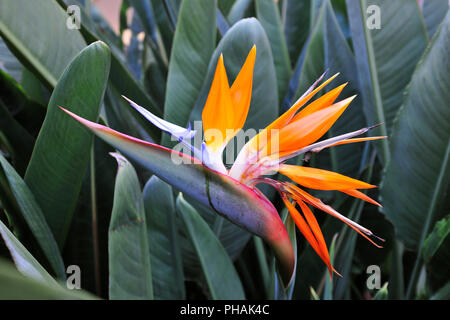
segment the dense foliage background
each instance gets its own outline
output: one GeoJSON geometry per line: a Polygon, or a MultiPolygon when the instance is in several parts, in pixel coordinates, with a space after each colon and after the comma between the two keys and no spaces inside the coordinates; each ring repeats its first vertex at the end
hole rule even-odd
{"type": "MultiPolygon", "coordinates": [[[[0,234],[0,298],[91,298],[95,296],[114,299],[242,299],[281,298],[304,299],[446,299],[450,298],[450,197],[448,191],[450,172],[450,78],[450,21],[448,0],[216,0],[122,0],[119,34],[114,32],[90,0],[0,0],[0,234]],[[300,235],[288,224],[298,257],[295,282],[289,293],[275,285],[274,256],[262,241],[176,191],[140,166],[122,159],[120,169],[109,153],[115,151],[59,110],[58,105],[70,107],[77,114],[133,136],[171,146],[170,139],[129,107],[120,95],[126,95],[156,115],[183,126],[195,120],[199,120],[219,54],[223,53],[230,82],[234,79],[252,45],[257,47],[251,108],[245,128],[262,129],[288,107],[327,69],[329,75],[341,72],[330,88],[349,81],[341,97],[359,95],[329,133],[329,137],[379,123],[383,124],[370,134],[389,136],[387,140],[336,147],[312,157],[311,166],[335,171],[381,186],[368,194],[383,204],[383,209],[333,192],[316,192],[316,196],[386,240],[383,249],[377,249],[337,220],[317,211],[317,216],[331,250],[335,268],[344,276],[329,279],[326,268],[300,235]],[[67,290],[65,281],[74,284],[72,264],[81,268],[81,290],[67,290]],[[379,266],[382,288],[367,286],[374,283],[369,266],[379,266]],[[74,18],[79,12],[81,25],[74,18]],[[377,29],[377,11],[381,19],[377,29]]],[[[277,195],[266,190],[283,217],[286,213],[277,195]]]]}

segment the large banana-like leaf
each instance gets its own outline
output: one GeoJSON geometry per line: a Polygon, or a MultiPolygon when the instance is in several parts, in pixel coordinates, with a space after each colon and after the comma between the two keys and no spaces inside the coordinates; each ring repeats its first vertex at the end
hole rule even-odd
{"type": "Polygon", "coordinates": [[[236,0],[220,0],[222,1],[218,1],[218,9],[220,9],[221,13],[225,16],[228,14],[232,7],[235,1],[236,0]]]}
{"type": "Polygon", "coordinates": [[[119,168],[117,173],[114,197],[114,202],[109,231],[109,299],[153,299],[153,293],[151,267],[150,254],[148,242],[146,220],[143,200],[137,174],[132,165],[122,156],[118,154],[113,154],[117,160],[119,168]]]}
{"type": "Polygon", "coordinates": [[[174,33],[173,26],[169,23],[169,18],[164,7],[165,6],[164,1],[156,0],[150,0],[153,9],[155,20],[165,48],[166,54],[170,56],[174,33]]]}
{"type": "MultiPolygon", "coordinates": [[[[427,44],[427,35],[417,0],[394,1],[390,0],[347,0],[347,7],[352,36],[353,47],[360,80],[360,86],[364,103],[364,110],[369,123],[383,123],[380,127],[372,131],[373,135],[387,135],[391,130],[395,116],[402,102],[403,92],[410,79],[416,65],[423,53],[427,44]],[[380,19],[378,25],[376,18],[380,19]]],[[[389,158],[388,140],[384,139],[377,145],[382,159],[385,163],[389,158]]]]}
{"type": "MultiPolygon", "coordinates": [[[[211,207],[199,203],[186,194],[184,194],[185,200],[199,213],[216,235],[232,260],[235,261],[239,256],[251,237],[250,233],[218,215],[211,207]]],[[[183,262],[183,266],[186,278],[195,277],[200,269],[201,267],[195,253],[195,249],[192,245],[190,241],[185,241],[189,239],[184,229],[180,228],[180,233],[181,245],[183,262]]],[[[182,222],[178,217],[178,223],[182,222]]]]}
{"type": "Polygon", "coordinates": [[[395,122],[391,139],[392,160],[387,164],[381,189],[382,202],[387,216],[393,223],[400,238],[408,248],[419,249],[434,222],[444,213],[439,210],[445,199],[450,199],[445,193],[447,189],[450,175],[450,110],[448,106],[450,95],[448,88],[450,84],[450,69],[447,61],[450,48],[450,16],[448,13],[444,22],[417,68],[409,85],[404,103],[395,122]]]}
{"type": "Polygon", "coordinates": [[[2,70],[6,72],[13,77],[16,81],[20,80],[23,67],[19,61],[17,59],[11,52],[6,45],[3,39],[0,36],[0,65],[2,70]]]}
{"type": "MultiPolygon", "coordinates": [[[[270,297],[276,300],[291,300],[294,291],[296,275],[295,271],[289,283],[285,286],[280,283],[279,275],[274,268],[272,271],[273,293],[273,297],[270,297]]],[[[282,213],[283,220],[287,230],[289,236],[293,245],[294,252],[295,258],[295,268],[296,268],[298,256],[297,251],[296,225],[293,219],[286,208],[285,208],[282,213]]]]}
{"type": "Polygon", "coordinates": [[[264,29],[271,45],[271,49],[275,67],[277,78],[278,94],[280,101],[283,99],[287,89],[292,70],[291,67],[291,63],[287,46],[283,32],[279,11],[276,3],[271,0],[256,0],[255,5],[257,17],[264,29]]]}
{"type": "MultiPolygon", "coordinates": [[[[216,36],[216,0],[192,0],[182,2],[171,53],[170,64],[167,81],[166,95],[164,113],[164,119],[170,122],[183,126],[187,124],[191,112],[202,88],[203,83],[208,70],[208,65],[215,46],[216,36]]],[[[170,138],[166,134],[163,139],[165,145],[169,145],[170,138]]]]}
{"type": "Polygon", "coordinates": [[[31,6],[28,0],[20,0],[14,1],[0,0],[0,34],[23,64],[39,75],[46,85],[51,88],[55,87],[57,82],[70,60],[76,56],[85,45],[84,41],[78,30],[72,30],[67,27],[66,23],[68,16],[60,6],[53,0],[35,0],[31,6]],[[44,36],[47,41],[42,40],[44,36]]]}
{"type": "Polygon", "coordinates": [[[98,138],[94,138],[94,142],[91,151],[90,164],[83,182],[76,208],[74,212],[64,249],[63,254],[66,265],[77,264],[83,272],[81,279],[81,287],[95,293],[100,296],[105,296],[108,291],[108,229],[110,222],[114,197],[115,179],[117,171],[117,161],[109,153],[116,150],[98,138]]]}
{"type": "Polygon", "coordinates": [[[0,189],[2,194],[0,198],[3,202],[6,209],[9,214],[14,214],[18,215],[24,219],[46,256],[57,276],[61,279],[65,279],[66,275],[64,265],[58,246],[48,225],[42,212],[29,188],[12,166],[8,163],[4,157],[0,155],[0,180],[4,179],[4,183],[0,183],[0,189]],[[5,203],[13,203],[12,208],[8,208],[5,203]],[[8,195],[12,196],[6,202],[3,197],[8,197],[8,195]],[[10,210],[17,211],[12,213],[10,210]]]}
{"type": "Polygon", "coordinates": [[[23,245],[5,225],[0,220],[0,234],[9,250],[18,270],[24,275],[41,282],[49,285],[56,286],[57,282],[51,276],[39,263],[23,245]]]}
{"type": "Polygon", "coordinates": [[[229,21],[230,25],[234,25],[236,23],[240,20],[250,15],[253,8],[254,1],[250,0],[236,0],[230,9],[230,10],[227,16],[227,20],[229,21]]]}
{"type": "Polygon", "coordinates": [[[450,110],[448,106],[450,95],[448,88],[450,84],[450,70],[448,62],[448,53],[450,49],[450,12],[446,17],[440,28],[435,34],[431,43],[414,73],[406,93],[405,99],[394,124],[391,142],[391,160],[386,167],[381,188],[381,202],[384,206],[384,211],[395,227],[397,235],[407,248],[418,251],[418,257],[415,264],[407,292],[407,297],[411,296],[421,263],[421,255],[422,245],[431,228],[437,220],[443,216],[450,202],[448,191],[450,175],[450,110]]]}
{"type": "Polygon", "coordinates": [[[110,50],[104,42],[97,42],[87,47],[73,60],[59,80],[57,85],[51,96],[46,116],[35,145],[32,156],[25,175],[25,181],[34,195],[60,247],[64,244],[65,238],[78,197],[85,170],[88,164],[92,138],[88,133],[80,131],[78,126],[65,116],[56,105],[63,105],[91,120],[96,120],[98,116],[109,73],[110,61],[110,50]]]}
{"type": "MultiPolygon", "coordinates": [[[[32,153],[34,142],[34,138],[28,133],[26,129],[22,127],[18,121],[16,121],[0,97],[0,133],[2,133],[7,141],[7,149],[12,159],[12,162],[19,173],[23,174],[25,171],[32,153]]],[[[2,72],[0,69],[0,78],[3,76],[2,72]]]]}
{"type": "Polygon", "coordinates": [[[445,17],[446,14],[449,9],[449,4],[448,0],[423,0],[421,3],[422,12],[424,17],[424,21],[427,28],[428,34],[430,38],[432,37],[445,17]]]}
{"type": "Polygon", "coordinates": [[[156,176],[152,176],[146,184],[143,192],[143,196],[146,218],[148,239],[152,269],[153,289],[155,299],[185,299],[185,290],[183,268],[179,245],[178,230],[175,221],[175,202],[172,189],[168,184],[161,180],[156,176]]]}
{"type": "Polygon", "coordinates": [[[301,50],[307,39],[310,29],[310,11],[311,0],[285,0],[283,3],[283,11],[285,18],[283,27],[290,57],[292,63],[295,63],[299,57],[301,50]]]}
{"type": "MultiPolygon", "coordinates": [[[[118,92],[122,95],[133,97],[133,100],[146,108],[156,115],[162,117],[162,107],[158,105],[145,90],[142,85],[131,73],[125,65],[125,58],[120,48],[114,45],[111,48],[111,64],[108,91],[118,92]]],[[[153,141],[159,141],[160,137],[160,131],[153,126],[148,125],[137,111],[131,108],[123,108],[124,103],[117,102],[115,103],[106,103],[105,107],[108,118],[111,113],[121,113],[135,124],[135,130],[143,132],[139,135],[144,138],[150,136],[153,141]],[[119,106],[123,110],[118,110],[119,106]]],[[[69,5],[76,5],[80,7],[81,19],[81,33],[88,44],[90,44],[100,40],[105,42],[111,44],[106,34],[97,28],[95,23],[84,9],[79,0],[58,0],[61,7],[65,8],[69,5]]],[[[121,125],[114,122],[115,118],[113,117],[107,120],[116,125],[121,125]]]]}
{"type": "Polygon", "coordinates": [[[240,280],[231,260],[222,245],[208,225],[202,218],[198,212],[187,202],[183,198],[182,194],[179,194],[177,201],[177,209],[183,221],[191,242],[195,248],[196,254],[200,262],[212,298],[220,300],[225,299],[245,299],[244,291],[240,280]]]}
{"type": "Polygon", "coordinates": [[[267,198],[228,176],[218,173],[207,168],[198,160],[166,148],[125,135],[106,127],[81,118],[69,111],[65,111],[92,131],[99,137],[139,163],[154,173],[160,178],[204,205],[208,206],[222,216],[241,227],[265,239],[272,248],[279,262],[284,282],[288,283],[292,274],[294,263],[293,249],[285,228],[275,208],[267,198]]]}
{"type": "Polygon", "coordinates": [[[60,300],[91,299],[99,299],[87,292],[80,290],[71,290],[65,289],[61,286],[49,285],[24,276],[17,271],[11,263],[3,259],[0,259],[0,299],[5,300],[21,299],[26,300],[45,300],[56,299],[60,300]]]}
{"type": "Polygon", "coordinates": [[[429,280],[430,287],[435,290],[440,288],[443,283],[447,282],[450,277],[450,215],[447,215],[447,217],[437,222],[434,227],[433,230],[426,239],[423,246],[423,257],[426,263],[426,267],[429,280]]]}

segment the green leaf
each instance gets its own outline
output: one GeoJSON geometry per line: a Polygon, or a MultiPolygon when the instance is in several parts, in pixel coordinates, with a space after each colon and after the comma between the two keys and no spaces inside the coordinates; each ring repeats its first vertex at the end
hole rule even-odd
{"type": "Polygon", "coordinates": [[[434,228],[425,241],[423,247],[423,258],[426,263],[426,266],[429,286],[435,290],[439,289],[443,283],[447,281],[450,277],[450,223],[450,216],[447,217],[439,221],[435,224],[434,228]]]}
{"type": "Polygon", "coordinates": [[[132,165],[122,156],[118,154],[112,154],[117,160],[119,168],[116,179],[113,208],[109,230],[109,299],[153,299],[152,277],[150,256],[146,223],[145,211],[140,187],[137,175],[132,165]]]}
{"type": "Polygon", "coordinates": [[[424,21],[428,32],[429,38],[433,38],[432,37],[438,28],[440,24],[444,19],[446,14],[449,9],[449,2],[446,0],[423,0],[421,4],[423,16],[424,16],[424,21]]]}
{"type": "Polygon", "coordinates": [[[5,243],[8,248],[15,263],[19,271],[26,276],[36,280],[53,286],[58,284],[57,283],[30,253],[20,242],[8,228],[0,220],[0,233],[5,243]]]}
{"type": "Polygon", "coordinates": [[[154,10],[154,14],[158,29],[165,47],[165,51],[169,56],[171,53],[171,49],[173,40],[174,32],[170,23],[169,18],[165,10],[163,1],[159,0],[150,0],[154,10]]]}
{"type": "MultiPolygon", "coordinates": [[[[324,63],[325,63],[324,48],[325,43],[324,32],[324,22],[326,9],[324,4],[322,5],[316,18],[316,22],[313,27],[301,55],[297,62],[296,71],[300,73],[294,75],[293,77],[298,77],[297,84],[295,88],[295,98],[299,98],[323,73],[326,69],[324,63]]],[[[295,101],[289,101],[292,103],[295,101]]]]}
{"type": "Polygon", "coordinates": [[[104,102],[105,106],[102,111],[109,125],[121,131],[137,137],[140,137],[145,140],[154,141],[155,137],[159,141],[160,132],[156,135],[154,128],[158,128],[154,126],[139,114],[135,114],[138,112],[134,108],[130,107],[129,103],[123,98],[118,90],[115,86],[110,84],[107,88],[105,93],[104,102]],[[146,130],[152,126],[153,126],[152,130],[146,130]]]}
{"type": "Polygon", "coordinates": [[[68,64],[79,52],[86,44],[78,31],[67,28],[66,23],[68,16],[60,6],[55,1],[41,0],[36,0],[31,6],[27,0],[18,0],[13,2],[7,1],[0,1],[0,34],[7,43],[13,52],[25,66],[38,75],[41,80],[50,88],[55,87],[58,80],[68,64]]]}
{"type": "Polygon", "coordinates": [[[236,0],[220,0],[218,3],[218,7],[225,17],[228,14],[232,7],[235,1],[236,0]]]}
{"type": "MultiPolygon", "coordinates": [[[[217,214],[211,207],[200,204],[187,194],[185,193],[184,195],[186,199],[202,217],[213,231],[229,255],[233,262],[239,257],[251,237],[251,234],[228,220],[217,214]]],[[[197,258],[196,257],[195,248],[191,245],[190,241],[186,241],[188,236],[181,228],[181,244],[183,260],[183,265],[185,272],[186,278],[196,275],[201,267],[197,258]]]]}
{"type": "MultiPolygon", "coordinates": [[[[194,106],[203,84],[207,73],[209,60],[214,50],[216,38],[216,1],[208,0],[184,0],[181,5],[177,26],[174,37],[170,60],[170,64],[167,81],[166,96],[164,110],[164,119],[170,122],[183,126],[187,125],[190,114],[194,106]]],[[[166,135],[163,140],[165,145],[170,144],[170,137],[166,135]]]]}
{"type": "Polygon", "coordinates": [[[99,299],[87,292],[79,290],[67,290],[60,286],[48,285],[24,276],[17,271],[10,263],[3,259],[0,259],[0,300],[14,300],[18,299],[29,300],[52,300],[56,299],[61,300],[90,299],[88,300],[99,299]]]}
{"type": "Polygon", "coordinates": [[[30,98],[32,100],[44,106],[47,105],[47,100],[44,93],[44,89],[39,79],[31,72],[27,69],[25,67],[22,71],[21,84],[24,90],[30,98]]]}
{"type": "Polygon", "coordinates": [[[310,30],[310,10],[311,0],[284,0],[284,4],[285,8],[283,9],[285,14],[284,26],[284,33],[291,61],[294,62],[299,58],[302,48],[308,37],[310,30]]]}
{"type": "Polygon", "coordinates": [[[92,136],[86,132],[80,131],[78,125],[70,120],[57,106],[63,106],[78,113],[91,120],[97,119],[107,82],[110,63],[110,51],[107,45],[101,42],[97,42],[87,47],[75,58],[64,72],[51,96],[47,113],[36,143],[25,177],[25,181],[34,195],[58,243],[62,248],[70,223],[72,214],[75,207],[83,178],[89,159],[89,154],[92,142],[92,136]]]}
{"type": "Polygon", "coordinates": [[[315,291],[313,287],[308,288],[310,289],[311,300],[320,300],[320,298],[316,291],[315,291]]]}
{"type": "MultiPolygon", "coordinates": [[[[347,7],[352,36],[353,47],[359,76],[365,114],[370,125],[382,123],[380,127],[371,131],[372,135],[380,135],[384,136],[391,132],[395,116],[402,102],[404,89],[409,82],[416,65],[423,53],[427,44],[427,35],[418,4],[416,0],[395,1],[387,0],[361,0],[355,1],[347,0],[347,7]],[[377,18],[377,11],[380,15],[380,29],[370,29],[366,26],[377,18]],[[377,5],[378,10],[374,11],[368,10],[370,5],[377,5]]],[[[383,138],[377,146],[384,164],[389,160],[390,154],[387,140],[383,138]]]]}
{"type": "Polygon", "coordinates": [[[230,10],[227,16],[227,20],[228,20],[231,27],[233,25],[242,19],[249,16],[249,12],[253,9],[252,7],[253,1],[251,0],[236,0],[230,10]]]}
{"type": "Polygon", "coordinates": [[[253,236],[253,241],[258,261],[258,265],[260,269],[261,275],[266,293],[266,296],[269,296],[271,292],[270,291],[271,287],[270,289],[271,281],[272,281],[270,272],[266,253],[262,239],[259,237],[253,236]]]}
{"type": "Polygon", "coordinates": [[[399,239],[404,243],[407,248],[415,250],[418,254],[406,295],[408,299],[413,291],[413,287],[417,279],[422,259],[421,254],[422,246],[432,226],[438,220],[444,215],[449,203],[448,188],[450,176],[450,110],[448,106],[450,94],[447,89],[450,83],[449,75],[450,70],[446,60],[450,46],[450,13],[446,17],[430,44],[415,71],[406,93],[403,105],[398,114],[392,132],[391,145],[392,159],[386,166],[380,191],[381,200],[387,217],[392,221],[399,239]],[[399,185],[403,187],[399,193],[399,185]]]}
{"type": "MultiPolygon", "coordinates": [[[[325,282],[325,286],[324,291],[323,300],[333,300],[333,279],[335,276],[333,272],[331,278],[327,275],[326,274],[325,282]]],[[[333,265],[336,257],[336,242],[338,234],[334,234],[330,247],[329,252],[331,265],[333,265]]]]}
{"type": "Polygon", "coordinates": [[[373,300],[388,300],[388,283],[385,283],[377,292],[373,298],[373,300]]]}
{"type": "Polygon", "coordinates": [[[450,83],[449,73],[449,65],[445,62],[450,46],[450,14],[446,18],[416,69],[406,93],[405,100],[394,125],[391,140],[392,159],[386,167],[381,188],[382,203],[387,216],[395,226],[398,236],[408,248],[419,250],[432,226],[445,213],[438,209],[450,199],[446,194],[450,175],[449,155],[450,151],[450,110],[447,105],[450,100],[450,93],[447,89],[450,83]],[[402,186],[401,193],[398,186],[402,186]]]}
{"type": "Polygon", "coordinates": [[[14,165],[20,173],[24,173],[28,164],[33,148],[34,143],[34,139],[13,117],[0,98],[0,133],[2,133],[8,141],[10,145],[12,150],[10,150],[14,165]]]}
{"type": "MultiPolygon", "coordinates": [[[[334,295],[335,299],[345,299],[347,293],[351,284],[351,272],[354,265],[354,259],[356,243],[358,234],[352,230],[347,230],[349,229],[343,226],[341,233],[337,250],[336,249],[337,254],[334,259],[335,261],[335,267],[342,276],[342,278],[338,277],[334,278],[334,295]]],[[[350,219],[358,223],[359,223],[360,217],[365,205],[364,201],[357,199],[352,200],[352,205],[350,211],[345,215],[350,219]]]]}
{"type": "Polygon", "coordinates": [[[450,282],[447,282],[445,285],[432,296],[431,295],[430,300],[446,300],[450,299],[450,282]]]}
{"type": "Polygon", "coordinates": [[[272,0],[257,0],[255,3],[257,17],[265,31],[270,42],[277,78],[278,92],[278,96],[281,101],[283,99],[287,90],[292,71],[291,67],[291,63],[287,46],[283,33],[279,11],[276,3],[272,0]]]}
{"type": "Polygon", "coordinates": [[[211,296],[214,300],[235,299],[240,300],[245,298],[244,291],[241,282],[232,262],[221,244],[212,231],[201,217],[190,204],[186,202],[181,193],[177,199],[177,209],[184,222],[201,264],[211,296]]]}
{"type": "Polygon", "coordinates": [[[152,176],[148,181],[144,188],[143,195],[147,227],[148,242],[150,250],[150,255],[152,268],[153,288],[155,299],[185,299],[186,296],[184,284],[184,278],[182,262],[180,251],[177,226],[175,220],[176,214],[172,188],[156,176],[152,176]]]}
{"type": "MultiPolygon", "coordinates": [[[[120,48],[112,44],[111,49],[111,64],[108,89],[119,93],[119,100],[123,100],[120,95],[124,95],[131,98],[138,103],[156,115],[162,118],[162,109],[145,90],[142,85],[130,72],[125,65],[125,58],[120,48]]],[[[101,40],[111,45],[111,41],[105,33],[98,29],[94,22],[77,0],[57,0],[64,9],[69,5],[78,5],[81,9],[81,32],[86,42],[91,44],[97,41],[101,40]]],[[[153,141],[159,141],[161,135],[159,130],[154,126],[149,125],[146,121],[144,121],[138,112],[121,101],[117,101],[115,105],[106,105],[105,109],[113,108],[118,105],[123,105],[123,110],[119,111],[127,117],[133,118],[133,122],[139,124],[136,129],[145,132],[140,136],[146,139],[150,136],[153,141]]],[[[118,112],[116,109],[112,112],[118,112]]]]}
{"type": "Polygon", "coordinates": [[[21,64],[8,48],[3,39],[0,36],[0,63],[1,67],[0,70],[4,71],[13,77],[15,81],[20,81],[22,71],[23,67],[21,64]]]}
{"type": "Polygon", "coordinates": [[[404,299],[404,293],[405,289],[404,280],[404,276],[403,257],[404,247],[403,243],[396,239],[393,245],[391,261],[389,265],[390,271],[390,277],[388,287],[388,294],[390,300],[397,300],[404,299]]]}
{"type": "Polygon", "coordinates": [[[231,27],[219,43],[209,63],[208,72],[201,94],[191,115],[190,121],[201,120],[201,115],[213,78],[219,56],[223,53],[225,68],[231,85],[241,69],[248,54],[254,45],[256,46],[256,55],[253,76],[253,82],[251,103],[244,130],[251,128],[258,130],[264,128],[276,118],[278,114],[278,99],[275,70],[269,42],[262,26],[255,18],[251,18],[241,20],[231,27]]]}
{"type": "Polygon", "coordinates": [[[78,201],[69,230],[63,252],[64,260],[67,265],[77,264],[82,271],[81,287],[98,295],[107,297],[108,287],[108,232],[113,204],[114,196],[115,177],[117,172],[117,161],[108,154],[116,150],[99,139],[94,138],[94,143],[92,148],[89,168],[83,182],[78,201]]]}
{"type": "Polygon", "coordinates": [[[18,212],[15,213],[23,217],[29,228],[45,254],[53,269],[60,279],[65,279],[66,276],[64,264],[57,244],[49,227],[41,210],[29,188],[9,163],[0,154],[0,174],[4,175],[8,185],[8,190],[1,190],[4,195],[10,194],[15,198],[10,200],[17,205],[18,212]]]}
{"type": "MultiPolygon", "coordinates": [[[[329,137],[351,132],[367,126],[368,125],[364,113],[363,99],[360,96],[359,81],[355,58],[350,48],[338,23],[337,18],[330,1],[324,1],[325,5],[324,32],[324,70],[328,70],[330,76],[336,73],[340,73],[333,86],[328,87],[328,91],[340,84],[348,81],[348,83],[341,93],[338,99],[338,101],[356,94],[357,96],[351,104],[328,132],[329,137]]],[[[332,169],[342,174],[355,177],[360,174],[360,169],[361,157],[364,151],[364,143],[355,143],[334,147],[329,150],[331,159],[332,169]]],[[[369,144],[376,144],[380,142],[376,141],[369,144]]],[[[318,157],[322,157],[319,153],[318,157]]]]}
{"type": "Polygon", "coordinates": [[[436,223],[432,232],[428,236],[425,241],[423,245],[423,257],[425,261],[431,259],[447,237],[450,233],[450,216],[449,216],[441,220],[436,223]]]}
{"type": "MultiPolygon", "coordinates": [[[[277,269],[273,267],[274,290],[273,299],[278,300],[291,300],[295,285],[296,274],[294,266],[294,271],[290,280],[287,285],[283,284],[282,279],[277,269]]],[[[291,242],[293,245],[295,260],[295,267],[297,264],[297,256],[298,258],[297,249],[296,226],[294,221],[286,208],[284,208],[282,214],[283,220],[291,242]]],[[[274,264],[271,265],[275,266],[274,264]]]]}
{"type": "Polygon", "coordinates": [[[150,0],[129,0],[131,6],[134,8],[135,12],[139,18],[141,24],[143,29],[146,33],[147,37],[149,37],[152,42],[156,41],[156,27],[154,21],[154,17],[152,7],[150,0]]]}

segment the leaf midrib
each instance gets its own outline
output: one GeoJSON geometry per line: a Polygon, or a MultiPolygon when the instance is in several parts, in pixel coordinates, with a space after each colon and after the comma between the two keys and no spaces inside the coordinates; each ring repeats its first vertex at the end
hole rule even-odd
{"type": "MultiPolygon", "coordinates": [[[[366,46],[371,82],[371,86],[374,99],[374,103],[376,108],[376,112],[377,118],[379,123],[384,123],[380,126],[381,136],[387,136],[386,123],[380,89],[379,84],[376,64],[370,31],[364,24],[367,19],[366,13],[363,8],[367,8],[367,4],[366,0],[360,0],[360,7],[362,19],[362,28],[364,31],[364,38],[366,46]]],[[[388,162],[390,158],[390,153],[387,140],[382,138],[381,145],[382,145],[383,157],[385,163],[389,163],[388,162]]]]}

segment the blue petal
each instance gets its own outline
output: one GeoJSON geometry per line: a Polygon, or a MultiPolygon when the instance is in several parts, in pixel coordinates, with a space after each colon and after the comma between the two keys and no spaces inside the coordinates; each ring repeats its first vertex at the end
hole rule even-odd
{"type": "Polygon", "coordinates": [[[187,129],[169,122],[154,115],[150,112],[124,96],[121,96],[129,102],[132,107],[133,107],[147,119],[160,129],[172,135],[177,138],[180,142],[186,139],[191,139],[196,135],[196,130],[190,130],[190,124],[187,129]]]}

